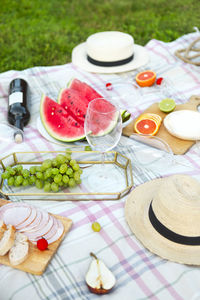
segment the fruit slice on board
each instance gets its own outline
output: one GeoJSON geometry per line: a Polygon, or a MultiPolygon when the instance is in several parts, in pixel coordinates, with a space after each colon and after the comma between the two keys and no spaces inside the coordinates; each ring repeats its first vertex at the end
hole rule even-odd
{"type": "Polygon", "coordinates": [[[70,142],[77,141],[82,139],[85,138],[84,127],[80,122],[79,122],[60,105],[59,104],[48,97],[44,95],[43,95],[41,100],[40,109],[40,114],[42,122],[45,128],[50,135],[54,138],[61,141],[70,142]]]}
{"type": "Polygon", "coordinates": [[[83,99],[88,103],[94,99],[99,98],[103,98],[103,96],[101,95],[90,86],[86,83],[79,80],[75,78],[70,81],[67,86],[71,89],[76,90],[83,99]]]}
{"type": "Polygon", "coordinates": [[[155,114],[149,114],[148,113],[141,115],[136,121],[134,127],[135,131],[140,134],[153,135],[155,135],[158,131],[162,120],[160,116],[155,114]]]}
{"type": "Polygon", "coordinates": [[[176,106],[176,104],[174,100],[169,98],[166,98],[162,100],[159,104],[159,106],[160,110],[167,113],[173,111],[176,106]]]}
{"type": "Polygon", "coordinates": [[[154,83],[156,79],[156,74],[155,72],[150,70],[146,70],[146,71],[141,72],[136,75],[136,81],[139,86],[144,87],[152,86],[154,83]]]}

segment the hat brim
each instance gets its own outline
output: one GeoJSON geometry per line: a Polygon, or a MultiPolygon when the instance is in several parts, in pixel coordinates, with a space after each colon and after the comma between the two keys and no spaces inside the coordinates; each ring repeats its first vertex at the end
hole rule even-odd
{"type": "Polygon", "coordinates": [[[105,67],[97,66],[91,63],[87,60],[86,43],[81,43],[73,49],[72,54],[72,63],[85,71],[96,73],[107,73],[105,74],[114,73],[118,73],[130,71],[138,68],[148,63],[149,59],[149,54],[147,50],[143,47],[139,45],[135,44],[134,45],[134,57],[132,61],[126,64],[120,66],[110,67],[105,67]]]}
{"type": "Polygon", "coordinates": [[[153,253],[165,259],[175,262],[192,265],[200,265],[200,246],[192,246],[179,244],[171,241],[161,235],[155,230],[150,221],[148,216],[150,204],[156,193],[159,186],[164,178],[162,179],[156,179],[149,182],[143,184],[135,188],[131,193],[127,199],[125,206],[125,217],[128,224],[131,230],[142,244],[149,250],[153,253]]]}

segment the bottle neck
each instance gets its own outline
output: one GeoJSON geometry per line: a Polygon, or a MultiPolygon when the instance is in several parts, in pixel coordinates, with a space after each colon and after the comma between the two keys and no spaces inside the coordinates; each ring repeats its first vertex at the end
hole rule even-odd
{"type": "Polygon", "coordinates": [[[22,116],[16,116],[15,122],[14,126],[22,130],[23,130],[24,125],[22,116]]]}

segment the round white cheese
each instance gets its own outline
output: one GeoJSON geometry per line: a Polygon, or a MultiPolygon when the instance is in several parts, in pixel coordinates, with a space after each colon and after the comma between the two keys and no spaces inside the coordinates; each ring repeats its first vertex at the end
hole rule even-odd
{"type": "Polygon", "coordinates": [[[196,111],[188,110],[179,110],[181,111],[176,111],[171,113],[165,117],[164,121],[164,125],[168,132],[174,136],[175,136],[181,139],[188,140],[200,140],[200,113],[196,111]]]}

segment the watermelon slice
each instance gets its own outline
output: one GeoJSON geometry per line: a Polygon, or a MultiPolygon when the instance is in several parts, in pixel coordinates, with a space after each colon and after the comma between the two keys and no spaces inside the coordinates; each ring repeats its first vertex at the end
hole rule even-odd
{"type": "Polygon", "coordinates": [[[84,124],[85,117],[88,105],[88,102],[82,97],[81,93],[77,92],[77,91],[72,89],[66,88],[67,89],[62,89],[59,95],[58,99],[58,103],[77,120],[81,123],[84,124]]]}
{"type": "Polygon", "coordinates": [[[66,110],[60,105],[59,104],[48,97],[44,95],[43,95],[41,100],[40,109],[40,114],[42,122],[45,128],[50,135],[56,139],[62,141],[68,142],[72,142],[80,140],[85,138],[84,128],[83,124],[82,124],[77,120],[66,110]]]}
{"type": "Polygon", "coordinates": [[[79,80],[75,78],[76,79],[72,79],[68,84],[68,88],[75,90],[80,93],[81,97],[87,101],[88,103],[94,99],[99,98],[103,98],[103,96],[101,95],[90,86],[84,82],[82,82],[79,80]]]}

